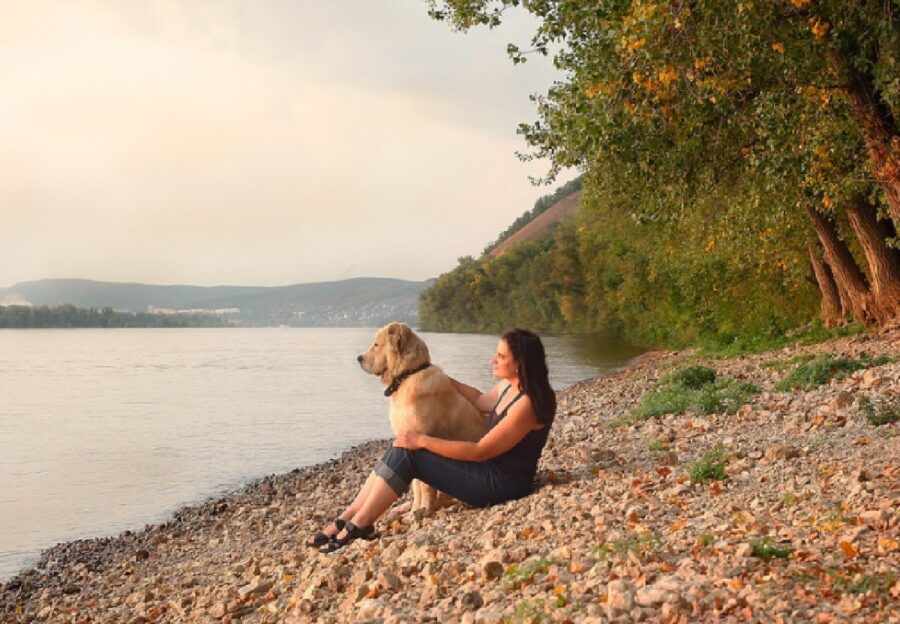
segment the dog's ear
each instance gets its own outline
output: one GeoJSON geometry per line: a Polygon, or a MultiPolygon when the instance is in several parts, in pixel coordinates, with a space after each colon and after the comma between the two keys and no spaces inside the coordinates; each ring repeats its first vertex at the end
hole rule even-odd
{"type": "Polygon", "coordinates": [[[388,339],[394,351],[398,354],[402,353],[409,335],[409,328],[400,323],[392,323],[388,329],[388,339]]]}

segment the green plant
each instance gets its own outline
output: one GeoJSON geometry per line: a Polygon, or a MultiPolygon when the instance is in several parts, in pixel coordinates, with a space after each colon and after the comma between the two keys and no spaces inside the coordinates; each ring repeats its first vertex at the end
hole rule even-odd
{"type": "Polygon", "coordinates": [[[643,551],[658,548],[662,543],[660,536],[656,533],[648,533],[632,538],[619,539],[600,544],[593,549],[594,554],[600,559],[605,559],[610,553],[625,554],[634,551],[643,551]]]}
{"type": "Polygon", "coordinates": [[[704,547],[708,547],[715,543],[715,536],[711,534],[700,534],[697,539],[699,544],[704,547]]]}
{"type": "Polygon", "coordinates": [[[541,558],[535,560],[529,561],[520,566],[514,565],[509,566],[504,572],[502,578],[505,581],[516,587],[531,581],[536,574],[541,573],[546,573],[549,567],[558,562],[553,558],[541,558]]]}
{"type": "Polygon", "coordinates": [[[789,507],[797,505],[797,504],[806,497],[803,495],[797,495],[792,492],[788,492],[783,495],[782,502],[784,506],[789,507]]]}
{"type": "Polygon", "coordinates": [[[799,365],[776,386],[778,390],[785,391],[796,389],[809,390],[828,382],[833,378],[842,378],[855,371],[885,364],[891,360],[886,355],[875,358],[861,358],[857,360],[845,358],[834,358],[830,356],[820,356],[810,361],[799,365]]]}
{"type": "Polygon", "coordinates": [[[776,558],[788,558],[794,550],[790,545],[777,545],[771,537],[767,537],[762,540],[751,542],[752,555],[767,561],[776,558]]]}
{"type": "Polygon", "coordinates": [[[859,406],[869,423],[876,426],[895,423],[900,421],[900,398],[895,397],[885,398],[877,402],[873,402],[868,396],[861,396],[859,399],[859,406]]]}
{"type": "Polygon", "coordinates": [[[636,422],[665,414],[691,412],[701,414],[709,414],[722,412],[732,413],[748,402],[753,395],[759,392],[759,388],[749,383],[726,379],[720,379],[714,382],[707,383],[699,388],[691,388],[672,382],[664,382],[662,386],[645,394],[626,422],[636,422]]]}
{"type": "Polygon", "coordinates": [[[700,365],[690,365],[678,368],[674,372],[663,378],[663,383],[672,384],[691,389],[699,389],[708,384],[715,383],[717,376],[715,369],[700,365]]]}
{"type": "Polygon", "coordinates": [[[897,580],[896,576],[891,573],[870,575],[856,574],[852,578],[848,578],[844,575],[829,570],[829,574],[834,578],[834,586],[850,593],[861,594],[867,594],[871,592],[879,594],[886,594],[897,580]]]}
{"type": "Polygon", "coordinates": [[[666,451],[669,447],[668,443],[664,439],[660,438],[655,438],[648,443],[648,450],[655,452],[659,452],[666,451]]]}
{"type": "Polygon", "coordinates": [[[723,445],[719,444],[706,452],[703,457],[693,464],[690,469],[689,474],[691,482],[696,483],[701,483],[711,480],[721,480],[725,478],[725,449],[723,445]]]}

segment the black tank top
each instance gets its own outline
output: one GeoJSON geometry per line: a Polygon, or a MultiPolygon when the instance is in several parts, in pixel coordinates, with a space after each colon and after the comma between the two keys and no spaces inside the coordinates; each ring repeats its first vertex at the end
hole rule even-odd
{"type": "MultiPolygon", "coordinates": [[[[549,431],[549,426],[545,425],[540,429],[532,430],[526,434],[524,438],[509,450],[495,458],[494,462],[521,476],[529,481],[533,480],[536,471],[539,458],[546,443],[549,431]]],[[[507,386],[502,392],[497,402],[488,417],[487,426],[487,432],[495,427],[506,415],[510,407],[524,395],[520,391],[499,415],[496,410],[511,387],[507,386]]]]}

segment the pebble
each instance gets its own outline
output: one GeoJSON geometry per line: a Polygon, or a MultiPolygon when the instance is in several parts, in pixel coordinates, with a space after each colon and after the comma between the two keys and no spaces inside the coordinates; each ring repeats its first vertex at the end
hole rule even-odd
{"type": "Polygon", "coordinates": [[[303,543],[326,524],[356,492],[389,441],[360,444],[333,461],[262,479],[226,496],[179,510],[167,521],[115,537],[61,543],[45,552],[37,566],[0,585],[0,621],[178,622],[182,621],[255,622],[462,622],[478,624],[518,621],[624,622],[819,621],[883,622],[897,619],[900,519],[900,425],[870,426],[855,404],[860,393],[877,400],[895,395],[900,385],[900,362],[891,362],[807,391],[779,392],[775,387],[787,371],[768,365],[805,355],[872,356],[900,353],[900,332],[895,331],[858,340],[851,338],[728,360],[704,360],[692,352],[649,352],[613,375],[579,383],[559,394],[559,412],[540,466],[538,490],[526,498],[479,510],[455,504],[432,514],[409,514],[396,507],[376,525],[379,537],[324,556],[303,543]],[[720,378],[742,379],[764,390],[735,415],[669,415],[625,427],[616,424],[663,375],[685,360],[715,367],[720,378]],[[725,480],[693,484],[688,475],[698,459],[718,442],[726,446],[725,480]],[[752,553],[788,547],[793,550],[765,561],[752,553]],[[864,578],[870,589],[865,594],[853,591],[864,578]],[[827,583],[811,572],[829,569],[827,583]]]}

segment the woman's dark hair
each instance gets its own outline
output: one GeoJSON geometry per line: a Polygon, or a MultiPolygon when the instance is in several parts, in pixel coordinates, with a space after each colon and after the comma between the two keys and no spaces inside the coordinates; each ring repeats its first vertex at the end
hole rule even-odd
{"type": "Polygon", "coordinates": [[[556,395],[549,382],[549,376],[544,347],[539,337],[534,333],[528,330],[516,328],[503,334],[501,338],[508,346],[515,362],[520,388],[530,399],[536,415],[540,422],[549,427],[553,422],[556,410],[556,395]]]}

